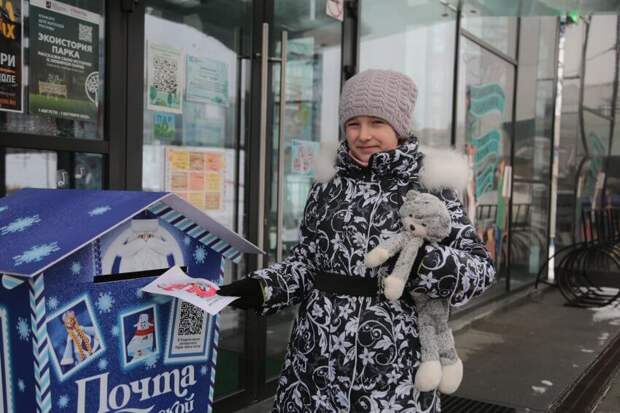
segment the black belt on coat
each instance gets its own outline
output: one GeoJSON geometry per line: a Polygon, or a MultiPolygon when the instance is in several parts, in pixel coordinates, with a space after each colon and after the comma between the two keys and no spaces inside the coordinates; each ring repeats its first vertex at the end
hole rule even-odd
{"type": "Polygon", "coordinates": [[[378,279],[356,276],[351,276],[332,273],[320,273],[315,275],[314,287],[320,291],[334,293],[340,295],[375,297],[379,295],[379,288],[378,279]]]}

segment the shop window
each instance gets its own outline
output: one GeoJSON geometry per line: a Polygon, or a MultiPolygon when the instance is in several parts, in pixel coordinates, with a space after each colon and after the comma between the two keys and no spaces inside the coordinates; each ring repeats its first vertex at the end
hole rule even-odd
{"type": "Polygon", "coordinates": [[[5,180],[6,195],[23,188],[74,189],[103,189],[104,156],[100,154],[64,152],[24,149],[7,148],[1,150],[4,152],[5,180]]]}
{"type": "Polygon", "coordinates": [[[517,20],[516,14],[517,12],[515,5],[518,3],[509,4],[506,2],[495,2],[467,1],[463,2],[462,13],[462,28],[512,58],[516,58],[517,20]]]}
{"type": "Polygon", "coordinates": [[[514,80],[514,67],[510,64],[480,47],[467,39],[463,38],[460,59],[460,78],[464,80],[459,85],[458,124],[457,147],[466,153],[473,168],[473,175],[467,190],[467,210],[469,216],[473,218],[477,232],[486,243],[488,249],[495,261],[500,274],[507,261],[507,240],[509,196],[510,192],[507,183],[510,178],[509,164],[510,158],[512,122],[512,107],[514,80]]]}
{"type": "Polygon", "coordinates": [[[418,95],[414,115],[413,130],[423,143],[432,146],[447,147],[451,144],[456,16],[452,9],[444,6],[439,2],[429,0],[413,2],[402,0],[390,2],[389,8],[383,3],[370,0],[364,0],[361,5],[360,70],[375,68],[396,70],[407,74],[413,78],[418,88],[418,95]]]}
{"type": "MultiPolygon", "coordinates": [[[[104,92],[104,56],[105,2],[94,0],[33,0],[29,2],[9,1],[2,2],[3,13],[11,3],[16,19],[15,37],[12,41],[16,55],[15,67],[5,70],[16,70],[18,84],[9,91],[4,86],[0,106],[4,110],[0,115],[0,132],[88,139],[103,139],[104,92]],[[18,95],[13,104],[8,102],[10,95],[18,95]],[[23,55],[19,51],[20,41],[23,47],[23,55]]],[[[8,12],[9,20],[14,13],[8,12]]]]}
{"type": "Polygon", "coordinates": [[[522,18],[520,27],[521,31],[521,41],[529,46],[519,49],[519,85],[516,114],[517,118],[515,136],[513,171],[514,179],[549,183],[550,161],[551,151],[554,99],[554,82],[551,63],[554,59],[547,54],[555,55],[555,28],[556,19],[534,16],[522,18]]]}
{"type": "Polygon", "coordinates": [[[590,19],[586,49],[586,58],[584,71],[585,75],[584,80],[584,106],[590,110],[597,112],[605,116],[611,116],[611,104],[613,92],[613,85],[615,78],[615,70],[618,59],[615,48],[615,35],[609,35],[616,32],[616,25],[617,17],[615,16],[594,16],[590,19]]]}
{"type": "Polygon", "coordinates": [[[531,282],[538,272],[540,267],[546,259],[547,251],[548,195],[548,185],[544,183],[536,183],[514,182],[513,194],[512,217],[510,238],[511,248],[511,287],[517,287],[525,283],[531,282]]]}

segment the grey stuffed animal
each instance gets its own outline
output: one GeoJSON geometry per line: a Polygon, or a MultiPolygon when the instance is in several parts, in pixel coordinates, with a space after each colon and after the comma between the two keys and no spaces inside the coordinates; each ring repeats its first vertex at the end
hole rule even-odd
{"type": "MultiPolygon", "coordinates": [[[[368,267],[372,268],[380,265],[400,251],[393,273],[384,279],[384,295],[390,300],[398,300],[402,294],[418,252],[425,239],[433,243],[439,242],[450,234],[451,219],[446,206],[440,199],[431,194],[412,190],[407,192],[405,201],[399,211],[403,230],[399,233],[381,243],[367,254],[365,262],[368,267]]],[[[420,391],[430,391],[438,388],[444,394],[454,393],[462,381],[463,367],[455,348],[452,333],[448,326],[449,304],[448,299],[431,299],[423,294],[413,294],[418,316],[419,334],[421,346],[421,363],[415,376],[415,387],[420,391]]]]}

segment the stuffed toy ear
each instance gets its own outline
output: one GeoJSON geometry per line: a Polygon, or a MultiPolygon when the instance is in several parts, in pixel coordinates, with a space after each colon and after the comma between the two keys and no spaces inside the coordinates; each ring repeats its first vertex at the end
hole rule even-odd
{"type": "Polygon", "coordinates": [[[417,191],[413,190],[409,190],[406,195],[406,200],[409,201],[413,201],[418,197],[420,193],[417,191]]]}
{"type": "Polygon", "coordinates": [[[438,213],[439,223],[442,229],[442,239],[450,235],[451,229],[451,217],[449,212],[445,204],[441,203],[438,207],[439,209],[438,213]]]}

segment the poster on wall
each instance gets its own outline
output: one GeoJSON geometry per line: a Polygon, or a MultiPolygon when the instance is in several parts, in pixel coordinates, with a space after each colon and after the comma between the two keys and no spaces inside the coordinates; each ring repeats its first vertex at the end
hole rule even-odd
{"type": "Polygon", "coordinates": [[[23,112],[23,83],[22,79],[23,69],[23,17],[21,0],[14,1],[9,0],[0,3],[0,10],[3,16],[2,21],[2,29],[0,32],[1,43],[0,41],[0,111],[23,112]]]}
{"type": "Polygon", "coordinates": [[[314,121],[313,116],[313,103],[309,101],[304,102],[299,102],[287,103],[286,108],[286,136],[296,139],[311,141],[314,135],[313,132],[314,121]]]}
{"type": "Polygon", "coordinates": [[[326,0],[326,13],[327,15],[340,21],[344,21],[344,0],[326,0]]]}
{"type": "Polygon", "coordinates": [[[505,197],[505,173],[509,173],[506,161],[502,156],[505,138],[502,129],[505,104],[505,93],[502,86],[496,82],[467,86],[466,142],[466,152],[474,172],[468,187],[468,196],[474,200],[469,201],[469,215],[476,219],[475,224],[480,237],[485,241],[490,254],[498,265],[502,255],[503,240],[505,236],[508,198],[505,197]]]}
{"type": "Polygon", "coordinates": [[[174,113],[182,113],[183,88],[184,83],[183,74],[183,55],[182,51],[167,45],[152,42],[148,42],[147,57],[147,109],[152,110],[174,113]]]}
{"type": "Polygon", "coordinates": [[[174,140],[176,132],[176,124],[175,115],[173,114],[157,112],[153,114],[153,130],[154,138],[162,142],[169,143],[174,140]]]}
{"type": "Polygon", "coordinates": [[[99,14],[54,0],[30,0],[30,67],[29,80],[30,84],[29,105],[29,113],[76,120],[96,121],[99,90],[99,14]]]}
{"type": "Polygon", "coordinates": [[[186,61],[187,79],[186,84],[187,88],[186,93],[186,100],[195,102],[208,103],[225,106],[228,105],[228,66],[223,62],[207,58],[188,55],[186,61]]]}
{"type": "Polygon", "coordinates": [[[178,195],[199,209],[207,212],[223,210],[225,157],[222,151],[194,149],[182,149],[166,148],[166,170],[165,189],[178,195]]]}

